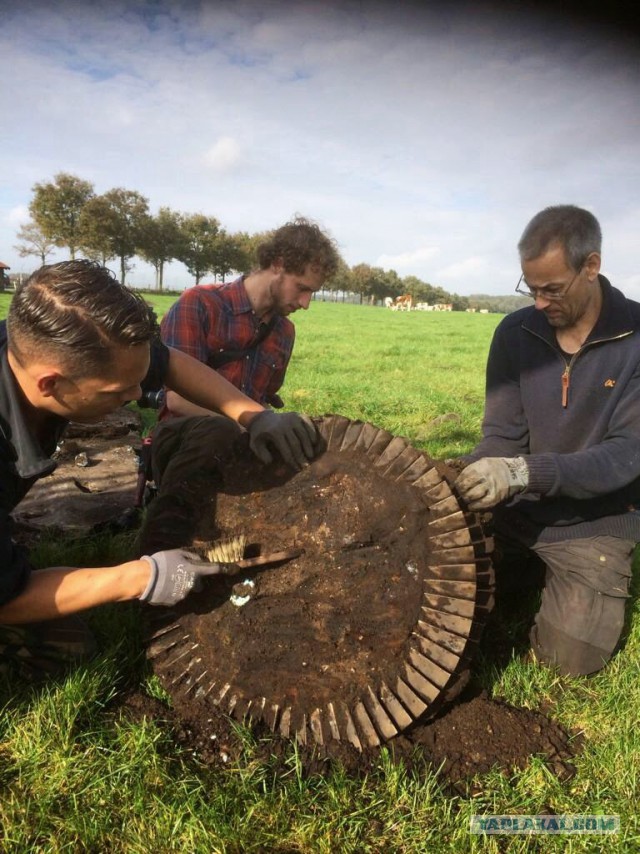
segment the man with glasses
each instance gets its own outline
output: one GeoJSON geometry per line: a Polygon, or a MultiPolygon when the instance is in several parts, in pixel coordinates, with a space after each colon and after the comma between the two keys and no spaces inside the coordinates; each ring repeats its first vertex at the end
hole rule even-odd
{"type": "Polygon", "coordinates": [[[570,204],[545,208],[529,222],[518,245],[523,273],[515,290],[531,297],[535,304],[506,316],[496,329],[488,360],[483,436],[454,485],[460,496],[473,511],[493,508],[496,539],[495,561],[498,591],[528,587],[538,571],[544,578],[541,604],[529,637],[537,660],[556,666],[566,675],[590,674],[602,668],[611,657],[622,635],[634,546],[640,539],[640,446],[640,304],[628,299],[601,274],[601,229],[594,215],[570,204]]]}

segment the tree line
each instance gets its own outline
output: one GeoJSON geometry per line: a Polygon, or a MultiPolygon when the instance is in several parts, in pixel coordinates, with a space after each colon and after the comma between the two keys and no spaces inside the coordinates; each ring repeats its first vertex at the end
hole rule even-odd
{"type": "MultiPolygon", "coordinates": [[[[270,233],[228,233],[215,217],[199,213],[191,214],[160,207],[155,215],[150,212],[148,199],[136,191],[116,187],[98,196],[90,182],[61,171],[52,181],[36,183],[32,189],[33,196],[29,205],[30,221],[19,227],[17,250],[22,257],[32,255],[40,258],[43,265],[56,248],[66,248],[73,260],[78,254],[106,265],[112,261],[118,261],[123,284],[133,258],[137,256],[152,265],[155,271],[155,291],[164,290],[164,268],[167,263],[176,260],[184,264],[197,285],[207,274],[223,281],[230,273],[246,273],[255,268],[257,248],[270,233]]],[[[375,303],[402,294],[411,294],[415,302],[452,304],[454,310],[466,310],[472,303],[469,298],[459,296],[412,276],[400,277],[395,270],[386,270],[363,263],[351,267],[341,260],[338,271],[325,285],[325,290],[346,294],[356,294],[361,302],[375,303]]],[[[489,307],[490,297],[484,297],[482,307],[489,307]]]]}

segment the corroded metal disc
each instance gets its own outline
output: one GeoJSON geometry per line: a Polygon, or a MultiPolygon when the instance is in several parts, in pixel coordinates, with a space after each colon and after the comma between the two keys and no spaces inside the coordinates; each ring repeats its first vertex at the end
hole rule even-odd
{"type": "Polygon", "coordinates": [[[305,548],[304,558],[253,574],[242,590],[249,591],[246,601],[227,581],[205,594],[192,594],[176,611],[154,611],[147,656],[168,692],[184,704],[212,704],[240,720],[262,721],[275,732],[304,744],[326,745],[332,740],[349,743],[359,750],[379,745],[452,699],[460,691],[493,598],[490,546],[476,517],[464,511],[434,462],[406,441],[372,425],[334,415],[315,420],[323,440],[323,453],[302,473],[257,471],[256,461],[245,451],[248,479],[234,479],[243,457],[232,464],[217,498],[216,518],[211,529],[216,536],[259,531],[268,530],[272,541],[257,544],[262,553],[290,547],[305,548]]]}

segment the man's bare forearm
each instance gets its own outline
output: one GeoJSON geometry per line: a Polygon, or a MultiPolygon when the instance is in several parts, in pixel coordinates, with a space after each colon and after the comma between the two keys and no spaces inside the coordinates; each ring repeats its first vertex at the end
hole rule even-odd
{"type": "Polygon", "coordinates": [[[165,380],[167,387],[191,403],[208,411],[219,412],[246,427],[256,415],[263,411],[264,407],[242,393],[213,369],[182,352],[173,348],[169,348],[170,354],[169,367],[165,380]]]}
{"type": "Polygon", "coordinates": [[[135,560],[114,567],[98,568],[51,568],[32,572],[26,587],[20,594],[0,607],[0,624],[21,624],[52,619],[85,610],[92,607],[108,603],[138,599],[145,590],[150,578],[151,568],[147,561],[135,560]]]}

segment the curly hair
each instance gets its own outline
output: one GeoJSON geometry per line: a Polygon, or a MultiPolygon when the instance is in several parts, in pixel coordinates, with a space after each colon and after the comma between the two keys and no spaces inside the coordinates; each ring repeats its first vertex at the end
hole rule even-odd
{"type": "Polygon", "coordinates": [[[116,348],[147,343],[158,334],[158,324],[154,311],[141,296],[119,282],[107,268],[89,260],[74,260],[43,266],[27,279],[14,296],[7,316],[7,330],[10,349],[21,363],[42,357],[56,358],[69,373],[77,377],[100,376],[113,367],[116,348]]]}
{"type": "Polygon", "coordinates": [[[597,219],[588,211],[573,205],[558,205],[545,208],[533,217],[526,227],[518,244],[521,260],[530,261],[545,253],[554,244],[559,244],[563,247],[566,259],[571,268],[576,271],[580,269],[590,254],[594,252],[600,254],[602,241],[601,229],[597,219]]]}
{"type": "Polygon", "coordinates": [[[318,225],[303,217],[297,216],[292,220],[274,231],[268,239],[258,247],[257,253],[260,269],[268,269],[273,263],[282,262],[285,272],[299,275],[303,274],[308,265],[324,274],[325,278],[331,277],[338,269],[340,257],[335,242],[322,231],[318,225]]]}

